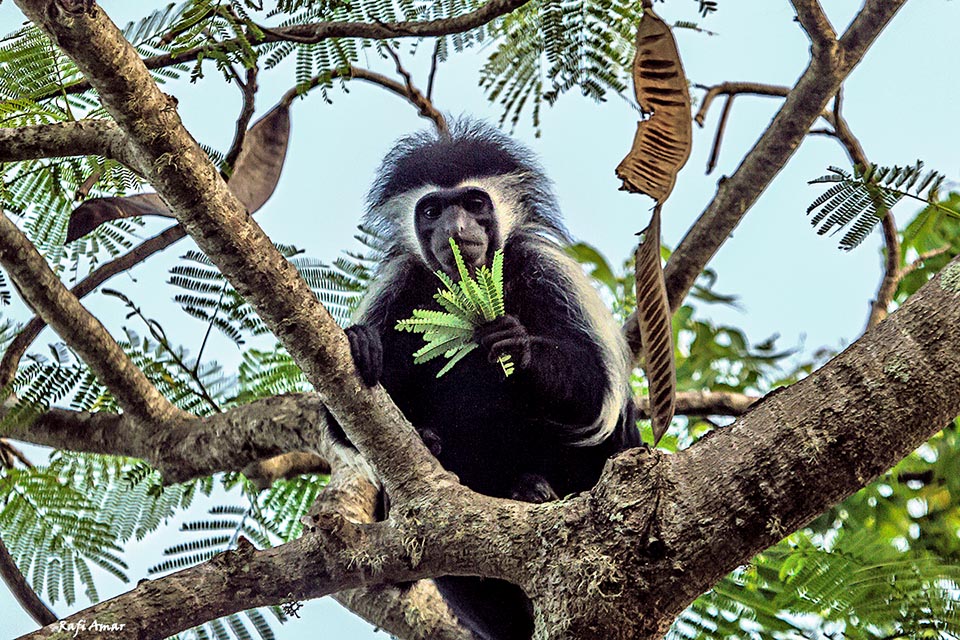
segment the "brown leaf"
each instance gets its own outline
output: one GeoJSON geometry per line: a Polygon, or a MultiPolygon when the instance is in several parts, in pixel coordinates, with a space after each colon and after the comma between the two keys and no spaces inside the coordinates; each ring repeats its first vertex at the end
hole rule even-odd
{"type": "Polygon", "coordinates": [[[250,213],[256,213],[273,194],[279,181],[287,150],[290,132],[290,113],[288,105],[280,103],[250,127],[246,135],[232,175],[228,182],[231,190],[250,213]]]}
{"type": "Polygon", "coordinates": [[[113,197],[95,198],[85,201],[72,211],[68,225],[66,242],[69,243],[86,235],[105,222],[123,218],[146,215],[158,215],[173,217],[172,212],[156,193],[146,193],[125,197],[113,197]]]}
{"type": "MultiPolygon", "coordinates": [[[[274,192],[280,177],[288,145],[290,129],[290,119],[289,106],[281,102],[250,127],[246,135],[232,175],[228,182],[230,189],[250,213],[258,211],[274,192]]],[[[174,217],[170,209],[155,192],[124,197],[93,198],[82,203],[71,212],[66,242],[71,242],[91,232],[101,224],[122,218],[146,215],[158,215],[174,217]]]]}
{"type": "Polygon", "coordinates": [[[668,429],[675,412],[676,385],[671,317],[660,257],[660,207],[656,206],[650,224],[644,232],[636,253],[636,284],[637,316],[643,350],[644,364],[649,390],[650,411],[655,445],[668,429]]]}
{"type": "Polygon", "coordinates": [[[668,26],[650,9],[646,7],[638,31],[633,73],[636,98],[642,110],[653,115],[639,123],[632,149],[616,169],[616,174],[623,182],[622,189],[645,194],[662,204],[672,191],[678,173],[689,157],[692,140],[692,129],[690,99],[687,82],[674,38],[668,26]]]}

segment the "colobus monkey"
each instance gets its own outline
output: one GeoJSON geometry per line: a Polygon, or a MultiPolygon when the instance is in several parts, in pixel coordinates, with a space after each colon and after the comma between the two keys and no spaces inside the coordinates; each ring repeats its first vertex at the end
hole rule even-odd
{"type": "MultiPolygon", "coordinates": [[[[640,443],[628,381],[631,363],[620,329],[577,262],[566,255],[562,247],[568,240],[550,184],[531,153],[488,125],[462,120],[452,125],[449,135],[421,133],[400,140],[384,160],[370,194],[365,223],[388,241],[388,248],[353,324],[347,331],[355,364],[366,385],[382,384],[443,465],[471,489],[492,496],[539,503],[593,487],[607,457],[640,443]],[[474,337],[480,346],[439,379],[435,377],[444,359],[414,365],[412,354],[424,343],[421,335],[394,330],[397,321],[411,316],[414,308],[439,308],[433,297],[440,283],[433,271],[440,269],[458,280],[448,238],[454,237],[470,270],[489,264],[496,249],[504,252],[504,292],[506,315],[477,329],[474,337]],[[507,379],[495,359],[507,352],[517,367],[507,379]]],[[[533,628],[531,604],[518,587],[498,580],[446,576],[435,582],[461,621],[482,638],[497,639],[530,638],[533,628]]]]}

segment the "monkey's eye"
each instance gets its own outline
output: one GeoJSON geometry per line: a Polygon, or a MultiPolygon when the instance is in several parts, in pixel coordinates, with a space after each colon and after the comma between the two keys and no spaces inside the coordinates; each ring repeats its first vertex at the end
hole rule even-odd
{"type": "Polygon", "coordinates": [[[487,198],[485,196],[478,194],[467,194],[462,200],[462,207],[472,214],[476,214],[482,212],[488,202],[487,198]]]}
{"type": "Polygon", "coordinates": [[[431,220],[438,219],[440,216],[442,211],[440,206],[435,203],[424,203],[419,206],[419,213],[424,217],[431,220]]]}

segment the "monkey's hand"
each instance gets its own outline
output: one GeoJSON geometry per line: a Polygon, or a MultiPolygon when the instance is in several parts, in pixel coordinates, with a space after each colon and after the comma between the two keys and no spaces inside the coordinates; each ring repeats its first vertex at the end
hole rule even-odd
{"type": "Polygon", "coordinates": [[[517,366],[524,368],[529,365],[531,358],[531,338],[526,329],[515,316],[507,314],[478,327],[474,330],[474,339],[483,348],[487,350],[489,361],[494,362],[502,355],[509,354],[517,366]]]}
{"type": "Polygon", "coordinates": [[[511,499],[538,504],[559,499],[557,494],[547,480],[542,476],[538,474],[528,473],[524,473],[520,477],[511,491],[511,499]]]}
{"type": "Polygon", "coordinates": [[[362,324],[349,326],[345,331],[349,340],[352,358],[360,376],[365,385],[369,387],[375,386],[380,380],[383,370],[383,346],[379,335],[372,327],[362,324]]]}

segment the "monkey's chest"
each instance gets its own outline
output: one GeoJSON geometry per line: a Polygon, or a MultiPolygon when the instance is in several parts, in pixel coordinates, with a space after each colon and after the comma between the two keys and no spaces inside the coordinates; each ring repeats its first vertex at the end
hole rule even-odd
{"type": "Polygon", "coordinates": [[[458,475],[463,484],[483,494],[506,497],[519,473],[533,472],[532,461],[535,453],[538,430],[522,392],[513,380],[505,378],[500,366],[487,360],[477,349],[439,379],[435,375],[446,361],[442,358],[424,364],[412,365],[412,354],[422,343],[422,339],[408,340],[405,333],[389,351],[404,361],[384,361],[383,385],[404,414],[419,431],[430,430],[440,439],[440,451],[438,458],[445,468],[458,475]]]}

